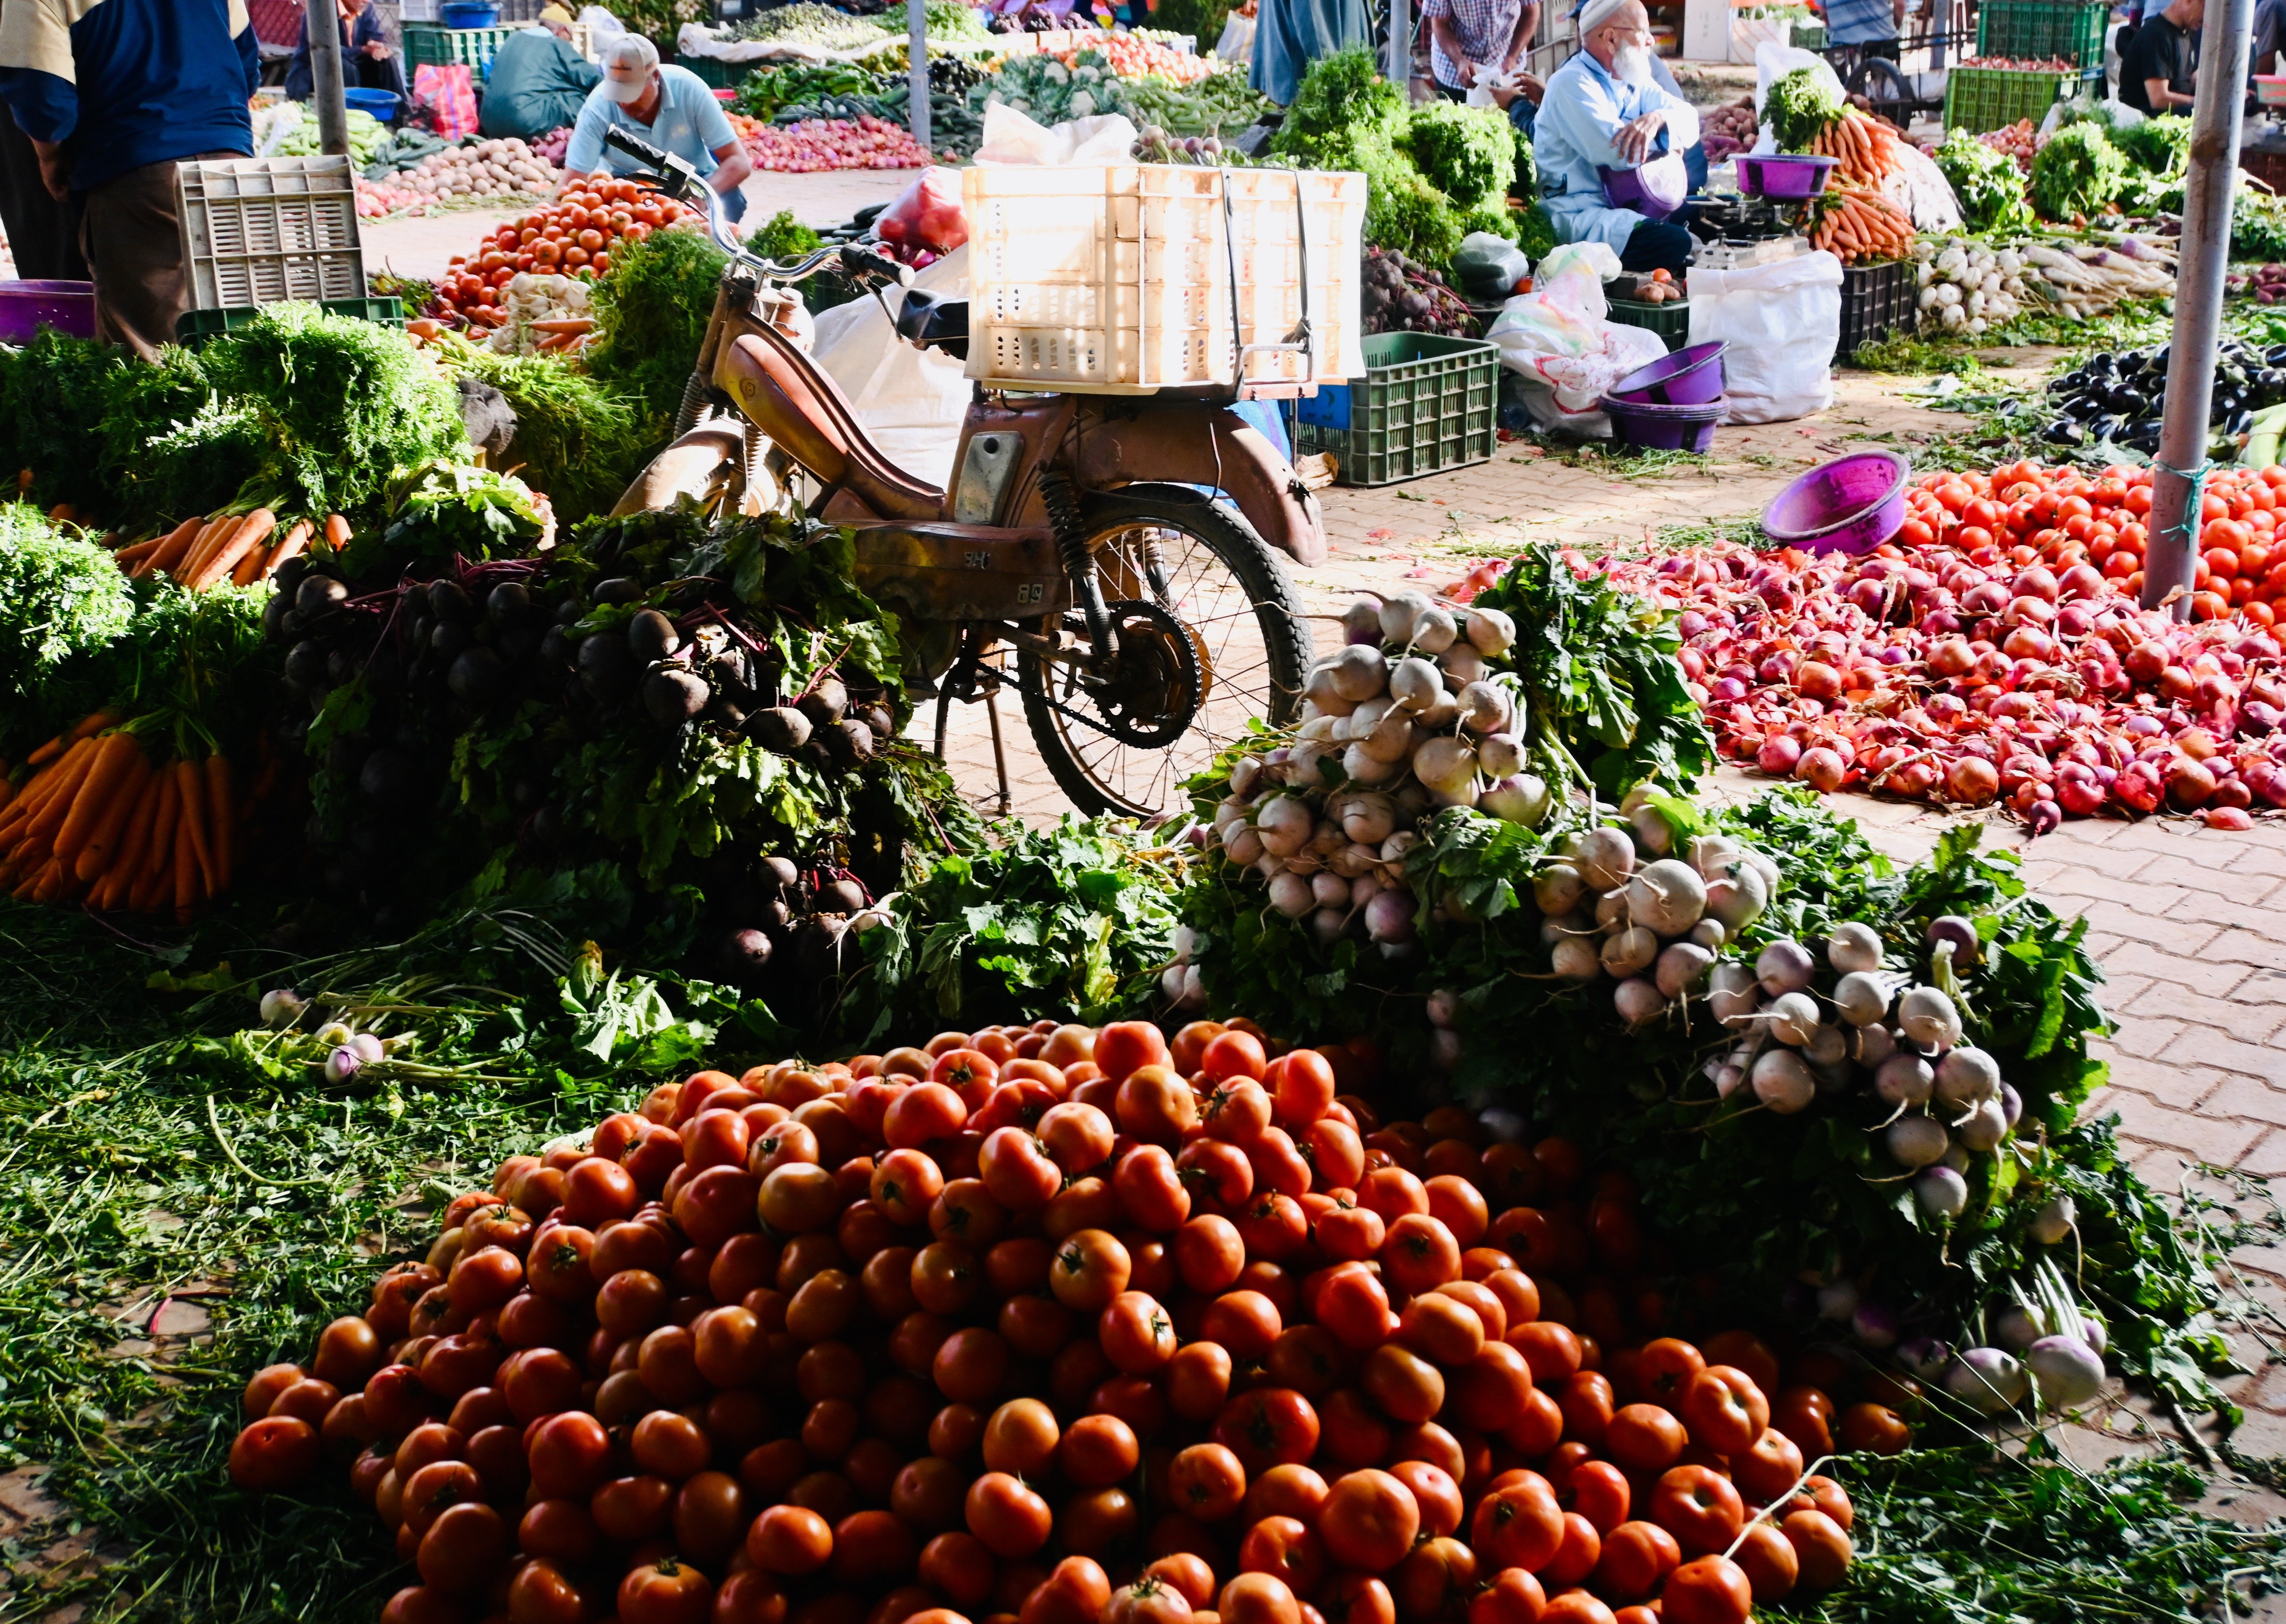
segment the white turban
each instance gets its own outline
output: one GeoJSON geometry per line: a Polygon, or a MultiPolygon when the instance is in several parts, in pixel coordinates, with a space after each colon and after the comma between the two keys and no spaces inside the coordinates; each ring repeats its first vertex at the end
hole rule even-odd
{"type": "Polygon", "coordinates": [[[1628,4],[1629,0],[1585,0],[1577,14],[1579,35],[1582,39],[1610,19],[1628,4]]]}

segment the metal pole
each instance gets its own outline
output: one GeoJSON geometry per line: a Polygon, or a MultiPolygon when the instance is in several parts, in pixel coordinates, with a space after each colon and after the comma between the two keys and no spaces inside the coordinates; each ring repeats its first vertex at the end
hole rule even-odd
{"type": "Polygon", "coordinates": [[[312,99],[318,118],[320,151],[327,155],[346,155],[350,153],[339,17],[336,0],[305,0],[305,24],[313,79],[312,99]]]}
{"type": "Polygon", "coordinates": [[[1412,12],[1407,0],[1390,0],[1389,79],[1410,99],[1411,37],[1414,27],[1412,12]]]}
{"type": "Polygon", "coordinates": [[[927,32],[925,0],[907,0],[909,49],[910,125],[913,141],[924,149],[930,149],[930,86],[927,51],[927,32]]]}
{"type": "Polygon", "coordinates": [[[2239,145],[2242,97],[2248,65],[2253,0],[2214,0],[2205,16],[2204,49],[2196,78],[2172,335],[2141,603],[2150,609],[2180,588],[2170,611],[2178,621],[2188,619],[2200,516],[2188,507],[2195,474],[2206,459],[2239,145]]]}

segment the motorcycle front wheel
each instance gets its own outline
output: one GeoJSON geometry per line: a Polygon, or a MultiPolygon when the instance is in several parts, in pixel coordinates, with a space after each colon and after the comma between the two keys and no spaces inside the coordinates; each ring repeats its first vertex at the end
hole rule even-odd
{"type": "MultiPolygon", "coordinates": [[[[1019,662],[1027,721],[1042,757],[1064,794],[1083,812],[1151,818],[1182,808],[1184,782],[1243,735],[1255,719],[1282,727],[1297,717],[1312,643],[1283,562],[1243,517],[1186,487],[1155,487],[1148,491],[1092,495],[1083,501],[1082,518],[1104,600],[1146,604],[1156,613],[1135,615],[1123,629],[1123,668],[1110,680],[1086,681],[1080,666],[1024,650],[1019,662]],[[1147,559],[1155,546],[1164,590],[1154,585],[1147,559]],[[1167,742],[1153,742],[1188,715],[1188,725],[1167,742]],[[1168,645],[1178,628],[1189,649],[1168,645]]],[[[1076,614],[1044,618],[1037,629],[1077,650],[1086,647],[1076,614]]]]}

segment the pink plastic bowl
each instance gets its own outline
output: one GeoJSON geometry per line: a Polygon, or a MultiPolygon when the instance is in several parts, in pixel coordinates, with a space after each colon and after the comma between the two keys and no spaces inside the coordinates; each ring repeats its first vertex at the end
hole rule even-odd
{"type": "Polygon", "coordinates": [[[1789,485],[1765,509],[1761,526],[1772,541],[1813,553],[1836,552],[1860,555],[1871,552],[1899,532],[1904,516],[1904,489],[1911,466],[1905,458],[1886,450],[1849,455],[1814,468],[1789,485]]]}

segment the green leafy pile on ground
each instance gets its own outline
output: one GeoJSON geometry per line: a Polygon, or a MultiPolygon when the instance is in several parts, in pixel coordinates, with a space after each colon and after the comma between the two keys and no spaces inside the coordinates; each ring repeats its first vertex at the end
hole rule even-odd
{"type": "Polygon", "coordinates": [[[599,383],[635,401],[654,445],[666,441],[705,335],[727,256],[711,240],[691,231],[661,231],[613,253],[610,272],[596,283],[594,296],[598,338],[587,353],[588,371],[599,383]]]}

